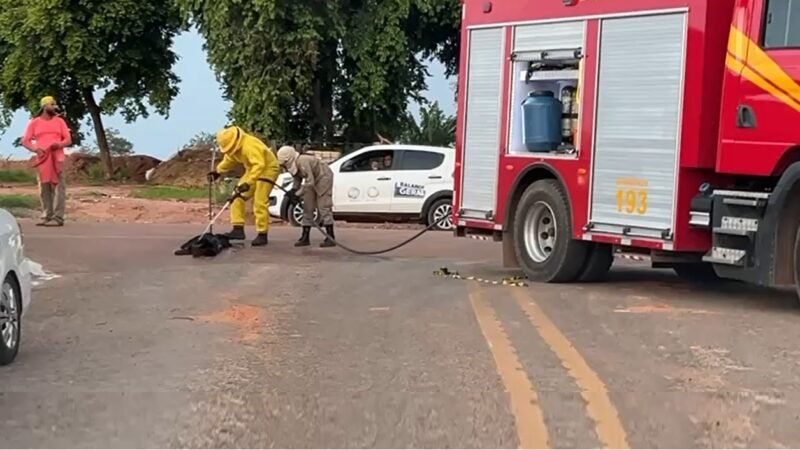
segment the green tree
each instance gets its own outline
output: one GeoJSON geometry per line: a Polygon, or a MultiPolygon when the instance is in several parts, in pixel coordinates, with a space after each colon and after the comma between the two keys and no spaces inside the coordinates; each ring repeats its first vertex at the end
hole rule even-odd
{"type": "Polygon", "coordinates": [[[336,130],[342,129],[351,140],[372,141],[377,131],[394,137],[400,132],[409,100],[418,100],[425,87],[426,68],[422,61],[435,57],[443,61],[449,74],[455,73],[457,65],[461,0],[328,0],[264,0],[245,2],[238,0],[177,0],[187,15],[205,38],[209,59],[223,85],[225,96],[233,101],[232,118],[240,125],[273,138],[294,139],[330,139],[336,130]]]}
{"type": "Polygon", "coordinates": [[[201,148],[214,146],[216,143],[216,138],[214,134],[206,132],[200,132],[193,137],[185,146],[185,148],[201,148]]]}
{"type": "Polygon", "coordinates": [[[418,124],[416,120],[409,112],[407,116],[406,128],[400,134],[399,140],[405,144],[426,145],[439,146],[446,147],[454,145],[456,128],[456,117],[444,114],[437,101],[429,106],[423,106],[420,110],[420,120],[418,124]]]}
{"type": "MultiPolygon", "coordinates": [[[[133,154],[133,144],[121,135],[120,131],[114,128],[108,128],[106,131],[106,136],[110,153],[114,156],[125,156],[133,154]]],[[[99,149],[99,142],[98,147],[99,149]]]]}
{"type": "MultiPolygon", "coordinates": [[[[108,127],[105,131],[107,141],[110,154],[113,156],[125,156],[133,154],[133,144],[128,140],[122,136],[120,131],[115,128],[108,127]]],[[[100,153],[99,144],[95,139],[94,145],[81,147],[80,151],[87,154],[95,155],[100,153]]]]}
{"type": "Polygon", "coordinates": [[[38,109],[38,98],[48,94],[57,95],[78,144],[83,136],[80,130],[81,121],[88,115],[91,119],[107,178],[113,175],[109,140],[102,121],[102,115],[121,113],[128,122],[150,115],[149,106],[161,115],[167,116],[172,99],[178,94],[178,79],[171,70],[177,58],[172,49],[174,37],[181,29],[181,18],[173,2],[157,0],[0,0],[0,55],[3,69],[0,75],[0,101],[5,109],[17,110],[21,108],[38,109]]]}

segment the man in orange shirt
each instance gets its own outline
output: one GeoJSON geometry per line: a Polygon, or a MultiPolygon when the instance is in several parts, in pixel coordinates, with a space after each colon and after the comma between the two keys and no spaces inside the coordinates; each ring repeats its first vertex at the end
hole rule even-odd
{"type": "Polygon", "coordinates": [[[64,148],[72,144],[71,133],[65,121],[58,114],[58,106],[54,97],[48,96],[42,99],[40,103],[41,108],[38,114],[28,123],[22,142],[24,147],[37,155],[34,165],[38,170],[38,175],[41,201],[43,210],[42,220],[37,226],[64,226],[66,188],[63,167],[65,156],[64,148]]]}

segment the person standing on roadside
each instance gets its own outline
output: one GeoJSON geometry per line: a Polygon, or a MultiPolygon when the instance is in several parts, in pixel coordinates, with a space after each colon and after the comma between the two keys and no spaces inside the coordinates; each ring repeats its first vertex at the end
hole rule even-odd
{"type": "Polygon", "coordinates": [[[64,226],[66,188],[63,167],[66,156],[64,150],[72,144],[71,133],[65,120],[58,115],[58,106],[54,97],[48,96],[41,99],[39,112],[28,124],[22,140],[23,147],[36,154],[34,165],[38,171],[38,178],[43,215],[37,226],[64,226]]]}
{"type": "Polygon", "coordinates": [[[325,227],[326,238],[319,246],[325,248],[335,247],[334,220],[332,212],[333,202],[332,198],[333,172],[326,164],[313,155],[300,153],[290,146],[285,146],[278,149],[277,156],[279,164],[291,174],[294,181],[292,191],[294,197],[303,199],[303,206],[302,235],[295,245],[297,247],[306,247],[310,245],[310,231],[314,223],[314,210],[318,210],[320,221],[325,227]]]}
{"type": "Polygon", "coordinates": [[[217,132],[217,144],[224,159],[219,163],[215,170],[208,174],[209,181],[213,182],[220,178],[221,174],[232,170],[238,165],[242,165],[245,169],[245,173],[240,179],[236,189],[236,195],[231,206],[230,220],[233,227],[232,231],[224,235],[231,240],[245,240],[246,201],[252,199],[257,235],[251,245],[255,247],[263,247],[268,245],[268,234],[270,222],[268,212],[269,198],[275,182],[280,172],[279,164],[273,151],[261,140],[237,126],[232,126],[217,132]]]}

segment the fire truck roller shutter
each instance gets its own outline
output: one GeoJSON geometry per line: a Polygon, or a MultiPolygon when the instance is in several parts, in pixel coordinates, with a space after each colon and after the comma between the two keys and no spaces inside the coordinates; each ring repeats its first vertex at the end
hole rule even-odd
{"type": "Polygon", "coordinates": [[[543,51],[554,52],[556,57],[559,50],[568,51],[567,55],[572,54],[572,50],[582,48],[584,44],[585,21],[571,21],[569,22],[523,25],[515,26],[513,52],[517,54],[528,52],[539,52],[543,51]]]}
{"type": "Polygon", "coordinates": [[[681,122],[686,40],[686,14],[680,13],[607,19],[601,22],[597,111],[593,167],[590,223],[593,231],[666,239],[672,239],[680,127],[681,122]]]}
{"type": "Polygon", "coordinates": [[[497,188],[497,179],[499,156],[500,102],[504,60],[505,60],[503,27],[469,30],[469,38],[467,86],[466,127],[464,139],[462,189],[460,212],[460,218],[492,219],[494,214],[497,188]]]}

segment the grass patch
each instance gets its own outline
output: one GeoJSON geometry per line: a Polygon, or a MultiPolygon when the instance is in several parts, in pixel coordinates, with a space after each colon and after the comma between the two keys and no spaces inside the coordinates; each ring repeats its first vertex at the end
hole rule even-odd
{"type": "Polygon", "coordinates": [[[29,170],[19,169],[0,169],[0,183],[20,183],[37,184],[37,176],[35,172],[29,170]]]}
{"type": "Polygon", "coordinates": [[[40,203],[37,196],[28,194],[2,194],[0,197],[0,208],[11,210],[22,209],[35,209],[39,207],[40,203]]]}
{"type": "MultiPolygon", "coordinates": [[[[208,198],[208,187],[186,187],[163,185],[158,185],[154,186],[150,186],[135,190],[130,195],[135,198],[157,200],[177,200],[182,201],[203,199],[204,200],[208,198]]],[[[216,183],[213,195],[215,204],[222,205],[232,194],[236,183],[233,182],[229,183],[216,183]]]]}
{"type": "Polygon", "coordinates": [[[112,183],[125,183],[130,181],[131,179],[129,168],[125,166],[115,166],[111,179],[106,179],[105,169],[102,162],[97,162],[88,166],[82,174],[81,179],[88,184],[92,186],[103,186],[112,183]]]}
{"type": "Polygon", "coordinates": [[[101,163],[96,163],[89,166],[86,171],[86,178],[89,184],[94,185],[102,185],[106,183],[105,175],[105,171],[101,163]]]}
{"type": "Polygon", "coordinates": [[[207,198],[208,194],[208,190],[203,188],[189,188],[170,186],[152,186],[136,190],[131,195],[136,198],[166,200],[190,200],[207,198]]]}

